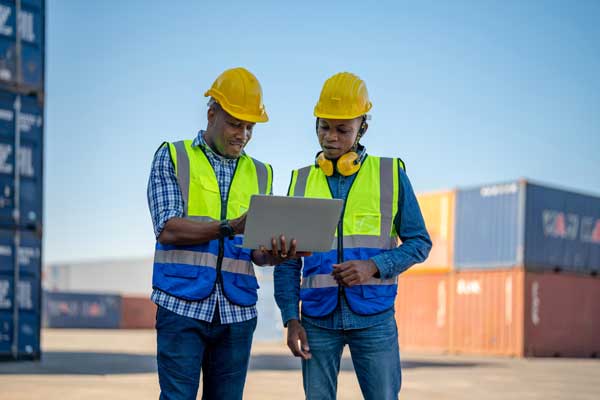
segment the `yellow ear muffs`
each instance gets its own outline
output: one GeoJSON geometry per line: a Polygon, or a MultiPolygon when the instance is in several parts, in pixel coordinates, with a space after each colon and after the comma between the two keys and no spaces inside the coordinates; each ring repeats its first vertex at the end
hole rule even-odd
{"type": "Polygon", "coordinates": [[[356,152],[352,151],[343,155],[338,159],[336,164],[336,168],[339,173],[344,176],[350,176],[356,173],[360,169],[361,163],[359,159],[359,155],[356,152]]]}
{"type": "Polygon", "coordinates": [[[326,176],[331,176],[333,175],[334,169],[333,163],[330,159],[329,161],[324,155],[322,151],[317,155],[316,162],[317,166],[321,169],[326,176]]]}
{"type": "MultiPolygon", "coordinates": [[[[352,151],[341,156],[335,164],[335,168],[342,176],[349,176],[355,174],[360,169],[361,163],[359,154],[352,151]]],[[[321,169],[326,176],[332,176],[334,172],[334,162],[326,158],[321,151],[317,156],[315,161],[317,166],[321,169]]]]}

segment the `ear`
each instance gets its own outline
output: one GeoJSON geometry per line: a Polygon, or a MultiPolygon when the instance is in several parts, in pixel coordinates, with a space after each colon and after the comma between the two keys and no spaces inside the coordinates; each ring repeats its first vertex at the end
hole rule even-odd
{"type": "Polygon", "coordinates": [[[359,129],[359,139],[363,137],[366,133],[368,129],[369,126],[368,123],[365,121],[361,123],[361,127],[359,129]]]}
{"type": "Polygon", "coordinates": [[[207,115],[208,125],[211,126],[214,124],[216,117],[216,112],[215,107],[209,107],[207,111],[207,115]]]}

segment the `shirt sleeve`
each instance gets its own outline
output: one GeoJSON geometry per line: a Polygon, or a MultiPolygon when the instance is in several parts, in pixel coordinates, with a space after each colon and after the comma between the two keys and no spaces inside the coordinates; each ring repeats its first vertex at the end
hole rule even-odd
{"type": "Polygon", "coordinates": [[[302,265],[302,259],[290,260],[276,266],[274,270],[274,296],[277,304],[281,312],[283,323],[285,327],[289,321],[293,319],[299,319],[300,284],[300,280],[302,265]]]}
{"type": "Polygon", "coordinates": [[[426,228],[420,208],[408,177],[403,169],[399,167],[399,179],[402,190],[398,200],[398,212],[394,219],[394,224],[396,231],[402,242],[400,246],[382,253],[372,258],[379,270],[380,276],[383,280],[393,278],[406,270],[415,264],[425,261],[432,246],[431,240],[426,228]]]}
{"type": "Polygon", "coordinates": [[[174,217],[183,217],[183,200],[177,180],[173,163],[168,149],[168,145],[164,144],[156,151],[152,164],[147,191],[147,199],[156,238],[158,238],[168,220],[174,217]]]}

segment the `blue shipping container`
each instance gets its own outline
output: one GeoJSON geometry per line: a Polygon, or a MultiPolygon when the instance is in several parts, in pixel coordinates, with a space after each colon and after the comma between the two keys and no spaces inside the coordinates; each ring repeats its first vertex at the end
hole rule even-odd
{"type": "Polygon", "coordinates": [[[99,328],[114,329],[119,328],[121,316],[121,297],[117,295],[72,293],[60,292],[44,292],[44,326],[51,328],[99,328]]]}
{"type": "MultiPolygon", "coordinates": [[[[17,253],[20,267],[20,272],[25,275],[40,277],[41,273],[41,239],[35,231],[20,231],[20,245],[17,253]]],[[[11,273],[14,269],[14,257],[15,253],[14,248],[14,239],[15,231],[11,230],[0,230],[0,274],[11,273]]]]}
{"type": "Polygon", "coordinates": [[[455,242],[454,262],[457,269],[485,269],[490,268],[523,267],[532,270],[561,270],[582,273],[591,273],[600,271],[600,198],[548,187],[523,181],[518,181],[457,191],[456,209],[455,242]]]}
{"type": "Polygon", "coordinates": [[[17,66],[16,27],[17,17],[15,0],[0,0],[0,82],[11,87],[20,87],[27,88],[29,92],[44,92],[44,49],[45,45],[44,30],[44,20],[45,16],[43,1],[21,1],[21,9],[19,17],[19,31],[21,39],[21,81],[18,82],[17,66]]]}
{"type": "MultiPolygon", "coordinates": [[[[18,358],[39,358],[40,352],[40,304],[41,284],[39,276],[29,276],[21,273],[19,281],[19,288],[17,302],[19,307],[18,318],[19,329],[18,348],[18,358]]],[[[0,359],[6,359],[14,357],[12,353],[14,317],[14,274],[10,272],[1,272],[0,277],[0,359]]]]}
{"type": "Polygon", "coordinates": [[[15,120],[16,109],[20,106],[19,118],[20,134],[20,148],[18,156],[20,176],[20,227],[30,229],[37,227],[42,223],[43,157],[43,109],[35,97],[17,95],[4,91],[0,91],[0,226],[8,227],[14,225],[14,210],[15,120]]]}

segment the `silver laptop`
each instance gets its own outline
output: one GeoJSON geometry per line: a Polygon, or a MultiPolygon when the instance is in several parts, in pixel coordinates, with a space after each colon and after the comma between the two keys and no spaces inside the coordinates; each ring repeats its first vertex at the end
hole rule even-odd
{"type": "Polygon", "coordinates": [[[321,199],[297,197],[258,195],[252,195],[245,227],[244,240],[242,247],[256,249],[262,245],[271,250],[271,238],[284,234],[288,246],[292,239],[297,239],[297,251],[325,252],[331,250],[343,206],[343,199],[321,199]]]}

